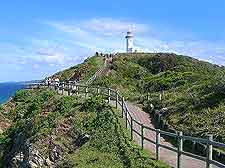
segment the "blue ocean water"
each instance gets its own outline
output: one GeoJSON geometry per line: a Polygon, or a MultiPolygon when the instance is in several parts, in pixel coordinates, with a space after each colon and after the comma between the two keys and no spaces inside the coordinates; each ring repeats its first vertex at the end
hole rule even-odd
{"type": "Polygon", "coordinates": [[[22,83],[0,83],[0,104],[4,103],[5,102],[12,96],[16,93],[16,91],[24,88],[24,84],[22,83]]]}

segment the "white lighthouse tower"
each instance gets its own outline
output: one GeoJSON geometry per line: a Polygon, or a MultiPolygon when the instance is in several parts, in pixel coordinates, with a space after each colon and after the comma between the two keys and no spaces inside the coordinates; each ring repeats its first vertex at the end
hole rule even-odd
{"type": "Polygon", "coordinates": [[[133,51],[133,36],[131,31],[128,31],[126,37],[125,36],[126,40],[126,47],[127,53],[132,53],[133,51]]]}

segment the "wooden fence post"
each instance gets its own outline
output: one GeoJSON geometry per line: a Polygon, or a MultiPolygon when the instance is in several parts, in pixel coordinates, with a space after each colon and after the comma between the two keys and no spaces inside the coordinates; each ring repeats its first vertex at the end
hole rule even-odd
{"type": "Polygon", "coordinates": [[[126,123],[125,121],[126,127],[127,129],[128,127],[128,111],[126,110],[128,110],[125,105],[125,119],[126,123]]]}
{"type": "Polygon", "coordinates": [[[71,90],[70,80],[68,83],[68,96],[70,96],[70,88],[71,90]]]}
{"type": "Polygon", "coordinates": [[[85,89],[85,99],[88,95],[88,86],[86,86],[85,89]]]}
{"type": "Polygon", "coordinates": [[[71,87],[70,90],[70,95],[73,95],[73,82],[71,82],[70,87],[71,87]]]}
{"type": "Polygon", "coordinates": [[[60,87],[59,89],[60,83],[58,81],[57,86],[57,92],[59,95],[60,87]]]}
{"type": "Polygon", "coordinates": [[[118,91],[116,91],[116,110],[118,107],[118,103],[119,99],[118,101],[119,98],[118,91]]]}
{"type": "Polygon", "coordinates": [[[131,133],[131,140],[133,140],[133,118],[131,116],[131,127],[130,125],[131,133]]]}
{"type": "Polygon", "coordinates": [[[64,82],[62,82],[62,95],[64,95],[64,82]]]}
{"type": "Polygon", "coordinates": [[[206,164],[206,168],[211,168],[210,160],[211,161],[212,160],[213,152],[213,147],[211,143],[212,140],[213,142],[213,135],[208,135],[207,138],[207,157],[206,164]]]}
{"type": "Polygon", "coordinates": [[[125,100],[124,102],[124,97],[122,97],[122,119],[123,117],[124,108],[124,104],[125,100]]]}
{"type": "Polygon", "coordinates": [[[60,94],[60,82],[58,82],[57,87],[57,93],[60,94]]]}
{"type": "Polygon", "coordinates": [[[108,89],[108,103],[110,103],[111,97],[110,98],[111,95],[111,91],[109,87],[108,89]]]}
{"type": "Polygon", "coordinates": [[[78,96],[79,94],[79,86],[77,84],[76,88],[76,92],[78,96]]]}
{"type": "Polygon", "coordinates": [[[147,101],[149,101],[150,97],[149,92],[147,94],[147,101]]]}
{"type": "Polygon", "coordinates": [[[144,149],[144,127],[142,123],[141,126],[141,148],[144,149]]]}
{"type": "Polygon", "coordinates": [[[74,90],[76,96],[77,94],[77,86],[78,85],[74,84],[74,90]]]}
{"type": "Polygon", "coordinates": [[[192,152],[196,151],[195,150],[196,145],[196,141],[193,141],[192,144],[192,152]]]}
{"type": "Polygon", "coordinates": [[[55,89],[57,90],[54,90],[58,93],[59,88],[59,84],[57,83],[56,82],[55,89]]]}
{"type": "Polygon", "coordinates": [[[98,84],[97,89],[97,94],[101,93],[100,92],[100,88],[98,84]]]}
{"type": "MultiPolygon", "coordinates": [[[[55,82],[54,87],[55,92],[57,89],[57,84],[55,82]]],[[[38,86],[39,88],[39,85],[38,86]]]]}
{"type": "Polygon", "coordinates": [[[158,129],[162,128],[161,127],[161,114],[159,112],[157,115],[157,123],[156,124],[158,129]]]}
{"type": "Polygon", "coordinates": [[[159,160],[160,158],[160,129],[156,129],[156,160],[159,160]]]}
{"type": "Polygon", "coordinates": [[[182,158],[183,144],[183,134],[184,133],[180,132],[178,134],[178,145],[177,158],[178,156],[177,161],[177,168],[181,168],[182,167],[181,164],[182,158]]]}
{"type": "Polygon", "coordinates": [[[76,92],[76,84],[74,82],[72,85],[72,94],[73,96],[75,92],[76,95],[75,90],[76,92]]]}

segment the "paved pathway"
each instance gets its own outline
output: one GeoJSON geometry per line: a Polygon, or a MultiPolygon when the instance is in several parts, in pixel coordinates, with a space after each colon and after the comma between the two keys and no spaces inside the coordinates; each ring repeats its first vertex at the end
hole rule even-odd
{"type": "MultiPolygon", "coordinates": [[[[153,128],[155,128],[151,120],[150,116],[139,107],[138,106],[131,103],[127,102],[127,106],[133,118],[146,126],[153,128]]],[[[160,160],[161,160],[173,167],[176,167],[177,153],[168,150],[163,148],[160,148],[160,160]]],[[[186,156],[182,155],[182,168],[205,168],[206,166],[205,162],[186,156]]],[[[145,130],[144,134],[146,138],[153,140],[154,142],[156,138],[156,134],[154,131],[146,130],[145,130]]],[[[144,143],[144,148],[155,154],[155,145],[145,140],[144,143]]],[[[160,143],[167,146],[174,147],[171,143],[168,142],[163,138],[161,136],[160,143]]],[[[140,144],[141,143],[141,139],[140,136],[135,133],[134,134],[134,138],[136,142],[140,144]]],[[[135,124],[134,125],[134,129],[136,129],[139,133],[141,129],[139,125],[135,124]]]]}
{"type": "MultiPolygon", "coordinates": [[[[132,117],[137,121],[151,128],[155,128],[151,120],[150,115],[142,110],[141,108],[134,104],[129,102],[126,102],[128,108],[130,112],[132,117]]],[[[173,167],[176,167],[177,153],[160,147],[160,160],[164,161],[164,162],[173,167]]],[[[182,155],[182,168],[204,168],[206,167],[206,163],[200,160],[195,159],[187,156],[182,155]]],[[[154,141],[155,141],[156,137],[156,133],[153,131],[147,130],[145,129],[144,133],[145,137],[154,141]]],[[[145,140],[144,143],[144,148],[148,150],[152,153],[155,154],[155,145],[145,140]]],[[[167,146],[174,147],[171,143],[168,142],[162,137],[161,136],[160,143],[167,146]]],[[[141,139],[139,135],[137,135],[134,131],[134,140],[139,144],[141,144],[141,139]]],[[[133,121],[133,127],[136,131],[141,132],[141,127],[133,121]]],[[[111,101],[110,105],[115,106],[115,101],[111,101]]],[[[64,91],[64,95],[68,95],[68,91],[64,91]]],[[[213,166],[211,167],[215,168],[217,167],[213,166]]]]}

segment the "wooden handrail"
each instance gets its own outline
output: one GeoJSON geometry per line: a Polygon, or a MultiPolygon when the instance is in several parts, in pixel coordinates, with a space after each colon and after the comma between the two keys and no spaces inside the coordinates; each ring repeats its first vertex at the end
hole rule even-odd
{"type": "MultiPolygon", "coordinates": [[[[188,136],[183,135],[181,131],[177,134],[153,128],[146,126],[133,118],[126,103],[124,99],[119,93],[119,92],[114,90],[110,88],[96,86],[92,86],[92,88],[95,88],[97,94],[100,94],[100,90],[102,91],[101,94],[102,94],[107,97],[107,102],[109,103],[112,101],[113,97],[112,98],[112,93],[116,94],[116,100],[114,96],[114,98],[116,102],[116,107],[121,106],[122,113],[122,117],[124,117],[125,115],[126,127],[130,126],[131,139],[133,139],[133,133],[135,133],[139,136],[141,137],[141,147],[144,148],[144,142],[145,140],[152,143],[156,145],[156,159],[159,160],[160,158],[160,147],[176,152],[177,152],[177,167],[180,168],[182,164],[181,156],[184,155],[200,160],[205,161],[206,163],[206,167],[209,168],[212,166],[210,165],[215,165],[219,167],[225,167],[225,165],[217,161],[213,160],[212,156],[213,152],[213,146],[223,148],[225,148],[225,144],[223,143],[213,141],[213,140],[212,136],[210,136],[206,139],[188,136]],[[207,145],[207,156],[205,157],[183,151],[183,140],[189,140],[194,142],[203,143],[207,145]],[[177,149],[173,147],[164,145],[160,143],[161,134],[174,137],[178,139],[178,147],[177,149]],[[145,129],[150,130],[156,132],[156,137],[155,141],[145,137],[144,132],[145,129]],[[134,128],[134,123],[138,124],[140,126],[140,130],[139,131],[135,129],[134,128]],[[130,116],[130,120],[128,119],[130,116]],[[120,101],[121,98],[121,103],[120,101]]],[[[68,87],[69,93],[73,94],[72,89],[73,91],[73,87],[75,87],[75,93],[80,94],[78,93],[82,91],[78,88],[84,88],[84,93],[88,98],[87,94],[90,93],[88,88],[91,86],[85,85],[81,85],[71,81],[71,87],[68,87]]],[[[65,85],[70,86],[65,82],[61,82],[56,85],[60,87],[53,87],[53,89],[57,89],[62,91],[61,94],[64,94],[65,90],[65,85]]],[[[32,85],[29,86],[46,86],[46,84],[42,83],[36,83],[32,85]]],[[[54,84],[51,86],[55,86],[54,84]]],[[[52,85],[48,85],[49,87],[52,85]]]]}

